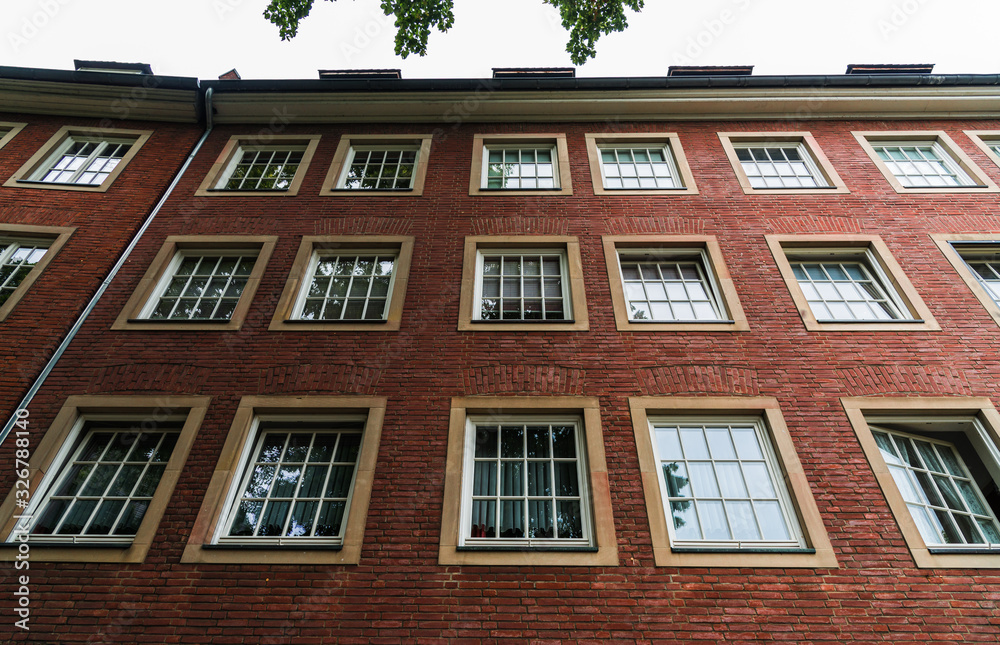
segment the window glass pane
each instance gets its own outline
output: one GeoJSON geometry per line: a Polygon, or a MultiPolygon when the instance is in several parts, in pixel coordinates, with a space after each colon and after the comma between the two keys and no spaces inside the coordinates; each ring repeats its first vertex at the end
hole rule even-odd
{"type": "Polygon", "coordinates": [[[310,320],[380,320],[384,318],[396,256],[386,253],[376,255],[331,255],[320,253],[314,260],[314,267],[305,277],[304,282],[306,286],[301,297],[299,319],[310,320]],[[344,277],[330,279],[331,273],[344,277]]]}
{"type": "Polygon", "coordinates": [[[154,319],[209,320],[228,320],[247,282],[246,276],[256,261],[256,255],[243,255],[229,256],[184,254],[172,275],[164,279],[165,286],[148,317],[154,319]]]}
{"type": "Polygon", "coordinates": [[[42,182],[84,185],[99,185],[103,183],[130,149],[133,143],[98,140],[88,141],[69,138],[64,146],[63,151],[50,160],[47,165],[34,175],[34,179],[42,182]]]}
{"type": "Polygon", "coordinates": [[[636,188],[657,188],[661,189],[684,188],[674,168],[674,160],[668,146],[660,147],[637,146],[633,148],[601,149],[600,157],[605,189],[636,188]],[[618,177],[626,177],[631,179],[626,186],[618,177]],[[662,163],[650,163],[655,160],[662,163]]]}
{"type": "Polygon", "coordinates": [[[717,321],[722,319],[723,308],[710,285],[702,256],[694,260],[658,260],[646,255],[631,255],[622,253],[620,257],[624,288],[629,307],[631,320],[642,320],[671,322],[680,321],[717,321]]]}
{"type": "Polygon", "coordinates": [[[867,261],[847,260],[816,263],[793,262],[792,267],[804,294],[817,320],[854,321],[893,320],[910,318],[909,312],[899,308],[889,295],[886,285],[876,278],[867,261]]]}
{"type": "Polygon", "coordinates": [[[487,153],[487,173],[484,188],[516,190],[531,189],[550,189],[557,188],[553,150],[547,147],[545,148],[521,148],[517,149],[501,148],[488,148],[487,153]]]}
{"type": "Polygon", "coordinates": [[[7,240],[0,238],[0,306],[4,303],[20,285],[31,270],[42,258],[49,245],[49,242],[38,241],[32,242],[27,241],[7,240]]]}
{"type": "Polygon", "coordinates": [[[417,160],[417,150],[410,148],[371,149],[351,148],[352,160],[338,188],[353,190],[412,190],[417,160]]]}
{"type": "Polygon", "coordinates": [[[479,320],[565,320],[561,255],[540,253],[523,254],[488,255],[483,257],[482,272],[479,276],[481,296],[477,315],[479,320]],[[502,274],[502,278],[490,277],[502,274]]]}
{"type": "Polygon", "coordinates": [[[830,185],[815,167],[803,144],[754,144],[737,146],[737,155],[744,173],[753,188],[786,188],[790,189],[830,185]],[[801,161],[808,158],[808,163],[801,161]]]}

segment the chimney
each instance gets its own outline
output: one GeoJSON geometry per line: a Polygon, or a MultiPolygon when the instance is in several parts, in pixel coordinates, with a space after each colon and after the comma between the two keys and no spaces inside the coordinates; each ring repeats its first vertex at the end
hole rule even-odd
{"type": "Polygon", "coordinates": [[[234,68],[217,77],[220,80],[241,80],[241,76],[235,68],[234,68]]]}

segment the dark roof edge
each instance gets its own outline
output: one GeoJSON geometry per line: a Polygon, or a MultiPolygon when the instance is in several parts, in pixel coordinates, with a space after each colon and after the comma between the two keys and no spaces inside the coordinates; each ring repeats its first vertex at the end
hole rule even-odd
{"type": "Polygon", "coordinates": [[[122,87],[142,87],[148,89],[183,90],[198,91],[202,85],[197,78],[139,74],[126,74],[111,72],[72,71],[22,67],[0,66],[0,80],[14,80],[111,86],[122,87]]]}
{"type": "Polygon", "coordinates": [[[473,92],[510,91],[575,91],[733,88],[816,88],[915,87],[938,86],[964,87],[1000,85],[1000,74],[963,74],[959,75],[923,74],[875,75],[720,76],[668,77],[616,77],[501,79],[399,79],[390,80],[370,79],[347,80],[277,79],[270,80],[202,81],[201,86],[222,93],[239,92],[262,93],[295,92],[473,92]]]}

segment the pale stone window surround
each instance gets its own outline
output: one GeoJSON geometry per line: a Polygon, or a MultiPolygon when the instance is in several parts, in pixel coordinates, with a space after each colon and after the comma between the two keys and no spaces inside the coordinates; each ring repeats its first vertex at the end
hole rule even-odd
{"type": "Polygon", "coordinates": [[[108,129],[86,128],[71,126],[63,126],[23,165],[2,185],[10,187],[62,190],[88,192],[106,192],[152,135],[151,130],[108,129]],[[127,141],[131,143],[128,150],[100,185],[90,185],[67,183],[53,183],[36,180],[36,176],[56,163],[61,156],[60,151],[74,140],[103,141],[127,141]]]}
{"type": "Polygon", "coordinates": [[[441,533],[438,563],[444,565],[556,566],[618,566],[618,557],[598,399],[590,397],[497,397],[475,396],[453,398],[451,408],[441,533]],[[591,527],[590,547],[567,547],[561,550],[545,549],[529,546],[504,549],[500,547],[463,547],[463,528],[461,522],[463,511],[472,501],[463,495],[470,430],[469,419],[487,419],[495,424],[509,420],[519,422],[527,418],[541,419],[573,417],[577,419],[581,447],[586,457],[582,470],[588,478],[591,527]]]}
{"type": "Polygon", "coordinates": [[[719,243],[715,236],[692,235],[637,235],[633,236],[602,236],[604,252],[609,277],[616,327],[620,331],[647,332],[678,331],[747,331],[749,326],[731,278],[724,261],[719,243]],[[718,305],[723,311],[724,319],[717,321],[693,322],[638,322],[631,320],[620,267],[620,255],[634,251],[639,250],[669,259],[693,253],[703,259],[703,269],[709,276],[718,305]]]}
{"type": "Polygon", "coordinates": [[[840,177],[833,165],[823,152],[810,132],[719,132],[718,136],[744,193],[749,194],[797,195],[808,194],[834,194],[850,192],[840,177]],[[738,155],[737,149],[743,147],[797,147],[819,185],[814,187],[770,188],[753,186],[744,169],[738,155]]]}
{"type": "Polygon", "coordinates": [[[776,399],[765,397],[630,397],[629,401],[656,566],[678,567],[697,567],[836,568],[838,564],[822,520],[776,399]],[[775,468],[784,485],[802,537],[802,547],[774,551],[749,547],[732,549],[675,549],[672,545],[652,438],[650,419],[683,417],[719,418],[757,416],[766,430],[775,459],[775,468]]]}
{"type": "Polygon", "coordinates": [[[271,331],[397,331],[400,327],[413,252],[414,237],[410,236],[303,236],[302,240],[269,327],[271,331]],[[296,305],[309,285],[309,269],[316,255],[321,253],[342,254],[358,254],[360,250],[376,253],[383,252],[394,253],[396,257],[387,305],[382,320],[303,320],[292,318],[296,305]]]}
{"type": "MultiPolygon", "coordinates": [[[[28,468],[33,507],[28,508],[29,513],[47,497],[46,492],[59,476],[73,446],[88,420],[119,420],[135,422],[139,429],[154,429],[159,421],[176,421],[182,423],[180,433],[152,499],[134,537],[122,539],[129,545],[101,545],[80,535],[76,544],[45,544],[44,536],[31,540],[31,560],[42,562],[95,562],[142,563],[155,537],[158,525],[167,506],[207,410],[211,397],[138,395],[132,396],[69,396],[47,431],[32,452],[28,468]]],[[[0,508],[0,531],[8,541],[0,549],[0,560],[14,561],[19,538],[12,539],[14,532],[22,526],[14,516],[23,513],[17,506],[16,489],[12,489],[0,508]]]]}
{"type": "Polygon", "coordinates": [[[578,238],[571,236],[470,236],[465,239],[459,309],[458,331],[583,331],[589,329],[589,322],[583,278],[583,271],[578,238]],[[496,251],[501,254],[506,250],[532,250],[563,253],[567,273],[563,275],[564,292],[568,297],[564,301],[565,321],[537,320],[479,321],[476,309],[481,305],[476,298],[482,279],[479,269],[481,253],[496,251]]]}
{"type": "Polygon", "coordinates": [[[21,122],[12,122],[0,121],[0,148],[2,148],[14,138],[28,124],[21,122]]]}
{"type": "Polygon", "coordinates": [[[271,254],[277,241],[277,236],[204,236],[171,236],[167,238],[112,326],[116,330],[166,330],[177,331],[236,330],[242,326],[271,254]],[[171,277],[166,274],[178,255],[187,252],[194,254],[201,252],[214,254],[238,251],[256,253],[256,260],[232,315],[225,320],[151,319],[142,317],[144,310],[148,309],[164,283],[171,277]]]}
{"type": "Polygon", "coordinates": [[[57,227],[10,224],[0,224],[0,249],[4,248],[2,241],[39,240],[48,243],[48,249],[42,258],[20,282],[13,292],[0,307],[0,321],[5,320],[10,314],[17,304],[25,295],[30,287],[35,283],[75,231],[76,227],[57,227]]]}
{"type": "Polygon", "coordinates": [[[551,195],[572,195],[572,186],[566,137],[565,133],[523,133],[519,134],[474,134],[469,195],[506,197],[551,195]],[[554,152],[553,158],[556,187],[551,189],[486,189],[486,173],[488,162],[488,150],[492,148],[552,148],[554,152]]]}
{"type": "Polygon", "coordinates": [[[331,164],[321,189],[321,195],[325,196],[359,198],[372,197],[398,197],[419,196],[423,194],[431,150],[432,134],[397,134],[365,135],[345,134],[340,139],[331,164]],[[353,155],[352,148],[365,149],[375,148],[386,149],[416,149],[417,157],[410,189],[379,190],[375,189],[349,189],[341,187],[353,155]]]}
{"type": "Polygon", "coordinates": [[[1000,187],[982,172],[978,167],[954,141],[944,131],[854,131],[852,133],[865,152],[897,193],[913,193],[918,194],[1000,192],[1000,187]],[[902,184],[886,165],[875,150],[873,144],[892,144],[895,143],[916,143],[934,145],[941,151],[946,164],[951,164],[968,178],[969,185],[938,187],[907,187],[902,184]]]}
{"type": "Polygon", "coordinates": [[[996,164],[1000,167],[1000,130],[968,130],[964,132],[981,151],[985,154],[996,164]]]}
{"type": "Polygon", "coordinates": [[[925,542],[885,461],[872,433],[871,425],[886,424],[902,424],[912,426],[918,433],[924,431],[957,432],[965,435],[972,444],[994,484],[1000,482],[1000,417],[989,398],[963,397],[910,397],[906,398],[880,397],[843,397],[841,402],[917,567],[922,568],[977,569],[1000,569],[1000,550],[977,548],[973,545],[947,546],[929,545],[925,542]]]}
{"type": "Polygon", "coordinates": [[[974,258],[978,249],[990,249],[994,252],[1000,253],[1000,234],[931,234],[931,237],[959,275],[996,323],[1000,326],[1000,307],[971,269],[967,263],[967,258],[974,258]]]}
{"type": "Polygon", "coordinates": [[[269,135],[259,139],[254,135],[232,135],[195,193],[196,196],[293,196],[297,195],[319,143],[321,135],[269,135]],[[281,190],[229,190],[224,187],[241,155],[248,151],[261,149],[274,150],[302,149],[302,158],[287,189],[281,190]]]}
{"type": "Polygon", "coordinates": [[[241,400],[181,558],[181,563],[215,563],[220,564],[253,563],[311,565],[357,564],[360,560],[368,509],[386,405],[386,398],[354,396],[245,396],[241,400]],[[343,521],[342,540],[331,540],[329,544],[256,545],[250,539],[231,549],[219,544],[218,538],[228,527],[223,526],[227,508],[237,494],[247,462],[255,442],[258,418],[268,418],[282,420],[305,419],[331,419],[345,416],[363,418],[364,427],[350,497],[350,504],[343,521]]]}
{"type": "Polygon", "coordinates": [[[611,134],[589,133],[585,134],[594,195],[615,195],[625,197],[639,195],[650,195],[671,196],[699,194],[696,183],[685,155],[679,137],[676,133],[667,133],[652,132],[648,133],[617,133],[611,134]],[[605,188],[601,157],[601,149],[618,147],[629,148],[641,146],[663,148],[671,156],[673,168],[676,172],[675,178],[680,185],[676,188],[634,188],[611,189],[605,188]]]}
{"type": "Polygon", "coordinates": [[[939,331],[940,327],[880,237],[868,235],[787,235],[765,235],[768,245],[791,296],[806,328],[811,331],[939,331]],[[818,321],[795,276],[788,255],[815,258],[828,258],[858,257],[867,258],[874,264],[870,268],[883,279],[882,288],[893,293],[894,300],[906,313],[904,318],[888,320],[828,321],[818,321]]]}

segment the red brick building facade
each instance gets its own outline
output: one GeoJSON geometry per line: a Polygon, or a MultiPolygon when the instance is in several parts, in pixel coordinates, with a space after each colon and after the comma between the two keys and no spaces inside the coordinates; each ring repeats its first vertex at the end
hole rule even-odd
{"type": "MultiPolygon", "coordinates": [[[[204,82],[208,137],[28,408],[28,434],[8,436],[0,457],[13,465],[20,449],[30,451],[25,528],[19,530],[17,470],[4,474],[5,625],[10,642],[216,643],[663,642],[995,642],[1000,624],[999,425],[996,370],[1000,347],[1000,233],[995,76],[848,76],[839,77],[525,78],[473,81],[338,80],[204,82]],[[30,608],[27,631],[15,625],[20,607],[30,608]]],[[[193,126],[122,124],[155,132],[106,192],[134,190],[138,220],[145,216],[199,133],[193,126]]],[[[57,223],[71,202],[82,218],[102,220],[77,194],[3,187],[5,222],[57,223]]],[[[64,121],[50,116],[0,149],[5,181],[64,121]]],[[[29,292],[40,297],[46,276],[84,292],[67,245],[29,292]]],[[[0,327],[8,335],[31,323],[10,316],[0,327]]]]}

